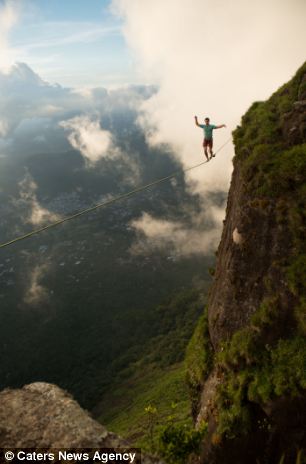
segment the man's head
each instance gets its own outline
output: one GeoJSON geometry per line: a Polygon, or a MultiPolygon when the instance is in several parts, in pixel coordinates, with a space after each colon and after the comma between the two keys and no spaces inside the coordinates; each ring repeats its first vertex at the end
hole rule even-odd
{"type": "Polygon", "coordinates": [[[204,123],[208,125],[210,121],[210,120],[207,116],[204,121],[206,122],[204,123]]]}

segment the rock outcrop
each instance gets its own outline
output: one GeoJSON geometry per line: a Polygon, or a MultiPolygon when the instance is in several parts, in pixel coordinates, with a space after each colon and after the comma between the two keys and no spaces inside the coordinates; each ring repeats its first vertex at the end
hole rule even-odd
{"type": "MultiPolygon", "coordinates": [[[[24,386],[22,389],[5,389],[0,394],[0,448],[38,448],[47,450],[58,448],[95,448],[99,449],[106,448],[128,448],[129,444],[123,439],[108,431],[100,424],[91,418],[68,393],[56,386],[48,383],[39,382],[24,386]]],[[[149,456],[142,456],[142,463],[149,464],[163,464],[159,460],[149,456]]]]}

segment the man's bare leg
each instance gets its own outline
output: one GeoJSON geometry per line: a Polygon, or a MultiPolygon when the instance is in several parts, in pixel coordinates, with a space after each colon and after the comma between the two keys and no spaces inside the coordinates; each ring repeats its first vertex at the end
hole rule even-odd
{"type": "Polygon", "coordinates": [[[208,148],[204,147],[204,152],[207,159],[207,161],[209,161],[209,157],[208,154],[207,149],[208,148]]]}

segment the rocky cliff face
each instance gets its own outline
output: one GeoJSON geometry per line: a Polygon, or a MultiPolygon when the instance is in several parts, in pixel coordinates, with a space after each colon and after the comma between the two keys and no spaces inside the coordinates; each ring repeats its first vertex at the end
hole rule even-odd
{"type": "MultiPolygon", "coordinates": [[[[31,384],[16,390],[9,389],[3,390],[0,394],[0,448],[40,448],[46,451],[57,448],[117,448],[124,449],[128,448],[128,443],[114,434],[107,431],[104,427],[89,416],[68,393],[51,384],[41,382],[31,384]]],[[[142,463],[149,464],[162,464],[162,462],[149,456],[142,456],[142,463]]]]}
{"type": "Polygon", "coordinates": [[[279,463],[282,455],[287,463],[295,462],[297,451],[306,447],[306,342],[306,295],[305,291],[306,273],[305,227],[306,204],[306,64],[290,82],[277,91],[267,102],[255,102],[242,119],[242,124],[233,132],[235,148],[234,167],[222,237],[219,248],[214,281],[208,303],[208,338],[205,351],[213,349],[213,353],[198,384],[201,394],[196,408],[198,424],[203,419],[209,421],[209,433],[203,445],[201,463],[279,463]]]}

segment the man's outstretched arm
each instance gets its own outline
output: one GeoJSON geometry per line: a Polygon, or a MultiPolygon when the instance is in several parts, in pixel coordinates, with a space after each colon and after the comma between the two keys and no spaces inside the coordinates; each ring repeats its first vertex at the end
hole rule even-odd
{"type": "Polygon", "coordinates": [[[215,129],[223,128],[224,127],[225,129],[226,125],[225,124],[221,124],[223,125],[215,126],[215,129]]]}
{"type": "Polygon", "coordinates": [[[195,117],[195,124],[200,127],[202,126],[198,123],[198,119],[196,115],[195,117]]]}

